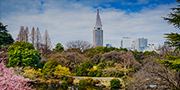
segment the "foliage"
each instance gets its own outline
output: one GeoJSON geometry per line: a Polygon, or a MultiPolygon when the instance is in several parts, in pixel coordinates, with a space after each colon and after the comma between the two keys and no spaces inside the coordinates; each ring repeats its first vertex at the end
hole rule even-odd
{"type": "Polygon", "coordinates": [[[94,80],[91,78],[87,78],[83,81],[85,81],[85,85],[91,85],[91,82],[94,80]]]}
{"type": "Polygon", "coordinates": [[[60,65],[63,66],[67,67],[71,70],[70,71],[74,72],[74,69],[79,65],[84,62],[87,58],[83,56],[83,55],[76,52],[63,52],[60,54],[62,55],[57,57],[60,62],[60,65]]]}
{"type": "Polygon", "coordinates": [[[49,61],[46,63],[45,64],[43,67],[43,70],[44,78],[51,78],[49,77],[53,78],[54,77],[54,73],[53,73],[56,69],[56,65],[57,67],[59,63],[58,62],[57,58],[53,57],[51,57],[49,61]]]}
{"type": "Polygon", "coordinates": [[[157,61],[163,65],[165,67],[169,68],[173,71],[178,72],[180,73],[180,59],[170,60],[161,59],[157,59],[157,61]]]}
{"type": "Polygon", "coordinates": [[[7,27],[7,25],[4,26],[0,21],[0,47],[1,49],[1,45],[7,45],[13,43],[14,41],[12,37],[8,32],[7,27]]]}
{"type": "Polygon", "coordinates": [[[84,53],[86,57],[92,58],[95,56],[93,55],[99,54],[103,55],[104,53],[114,51],[119,52],[120,51],[124,52],[122,51],[126,52],[129,51],[125,48],[122,48],[118,49],[120,48],[110,47],[106,47],[98,46],[98,47],[87,49],[82,52],[84,53]]]}
{"type": "Polygon", "coordinates": [[[112,68],[106,68],[102,70],[102,75],[110,77],[120,77],[124,76],[124,71],[117,70],[120,68],[110,67],[112,68]]]}
{"type": "Polygon", "coordinates": [[[115,51],[111,51],[109,52],[108,52],[104,54],[103,55],[103,56],[101,60],[101,62],[109,61],[113,61],[117,63],[122,63],[123,61],[119,56],[127,52],[120,51],[120,52],[115,51]]]}
{"type": "Polygon", "coordinates": [[[176,80],[178,81],[174,83],[177,83],[173,85],[173,88],[179,90],[180,88],[180,59],[170,60],[160,59],[156,59],[158,62],[166,68],[170,69],[170,70],[175,72],[176,73],[175,76],[177,76],[176,80]]]}
{"type": "Polygon", "coordinates": [[[6,68],[6,66],[5,66],[3,61],[1,61],[0,66],[1,67],[0,70],[0,89],[3,90],[31,90],[31,86],[29,86],[27,82],[32,81],[27,78],[26,80],[23,76],[14,74],[13,68],[12,67],[10,68],[6,68]]]}
{"type": "Polygon", "coordinates": [[[37,66],[38,63],[41,58],[40,55],[41,55],[38,51],[34,49],[33,45],[27,42],[15,42],[13,45],[8,48],[9,54],[8,52],[9,58],[9,62],[7,66],[29,66],[33,67],[37,66]]]}
{"type": "Polygon", "coordinates": [[[68,77],[67,82],[67,84],[72,84],[74,79],[72,77],[68,77]]]}
{"type": "Polygon", "coordinates": [[[24,72],[23,67],[14,67],[13,70],[14,70],[14,74],[18,75],[22,75],[23,70],[24,72]]]}
{"type": "Polygon", "coordinates": [[[102,74],[102,69],[98,69],[97,72],[96,77],[100,77],[102,74]]]}
{"type": "Polygon", "coordinates": [[[180,34],[176,33],[171,33],[169,34],[164,34],[166,35],[165,39],[166,37],[168,41],[171,41],[167,43],[171,46],[180,47],[180,34]]]}
{"type": "Polygon", "coordinates": [[[42,74],[41,69],[36,70],[32,68],[33,69],[25,69],[24,73],[24,77],[27,78],[32,79],[30,80],[34,80],[38,78],[43,76],[43,72],[42,74]]]}
{"type": "Polygon", "coordinates": [[[57,43],[55,48],[52,50],[59,52],[57,53],[62,53],[60,52],[64,51],[64,48],[62,44],[61,43],[57,43]]]}
{"type": "MultiPolygon", "coordinates": [[[[171,8],[172,12],[171,11],[169,15],[168,13],[168,17],[163,17],[165,18],[163,19],[168,21],[168,23],[173,24],[174,27],[180,29],[180,13],[179,15],[180,11],[180,5],[176,6],[178,7],[175,7],[171,8]]],[[[176,46],[180,47],[180,37],[179,39],[180,35],[180,34],[176,33],[172,33],[168,34],[164,34],[168,36],[164,37],[168,39],[166,40],[172,41],[168,43],[171,45],[169,46],[176,46]]],[[[180,1],[178,0],[176,1],[180,4],[180,1]]]]}
{"type": "Polygon", "coordinates": [[[85,85],[85,81],[86,80],[83,79],[79,80],[79,85],[85,85]]]}
{"type": "Polygon", "coordinates": [[[87,79],[83,79],[79,80],[79,85],[94,85],[99,83],[101,81],[97,80],[93,80],[92,78],[85,78],[87,79]]]}
{"type": "Polygon", "coordinates": [[[67,77],[71,75],[71,71],[70,73],[69,68],[63,67],[60,65],[59,65],[55,67],[55,72],[54,70],[53,74],[59,76],[57,77],[66,76],[67,77]]]}
{"type": "MultiPolygon", "coordinates": [[[[167,22],[174,25],[173,26],[176,28],[180,28],[180,14],[179,16],[180,10],[180,5],[179,5],[176,7],[170,9],[174,12],[170,12],[172,13],[168,14],[168,17],[164,17],[164,21],[165,20],[169,21],[167,22]]],[[[178,0],[176,1],[180,4],[180,1],[178,0]]]]}
{"type": "Polygon", "coordinates": [[[76,66],[75,72],[77,76],[84,76],[88,75],[88,71],[89,73],[88,69],[90,69],[94,66],[93,65],[90,61],[86,61],[83,63],[77,67],[76,66]]]}
{"type": "Polygon", "coordinates": [[[154,51],[146,51],[142,53],[147,56],[157,56],[159,54],[154,51]]]}
{"type": "Polygon", "coordinates": [[[89,61],[94,64],[98,64],[99,63],[101,58],[102,58],[102,55],[100,54],[95,54],[91,60],[89,61]]]}
{"type": "Polygon", "coordinates": [[[106,68],[107,64],[106,62],[103,62],[98,64],[98,68],[101,68],[102,69],[106,68]]]}
{"type": "Polygon", "coordinates": [[[124,86],[125,86],[125,88],[132,83],[132,79],[128,76],[126,75],[125,74],[122,78],[124,86]]]}
{"type": "Polygon", "coordinates": [[[110,85],[112,88],[117,87],[119,87],[120,81],[121,80],[115,78],[110,81],[110,85]]]}

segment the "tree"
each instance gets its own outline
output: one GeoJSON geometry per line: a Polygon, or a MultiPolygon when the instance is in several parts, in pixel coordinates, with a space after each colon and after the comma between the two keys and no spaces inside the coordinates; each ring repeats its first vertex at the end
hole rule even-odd
{"type": "Polygon", "coordinates": [[[51,48],[51,41],[48,33],[46,29],[44,36],[43,35],[44,40],[43,38],[44,42],[44,44],[42,48],[43,48],[43,55],[45,55],[47,60],[47,56],[48,50],[52,49],[51,48]]]}
{"type": "MultiPolygon", "coordinates": [[[[169,12],[171,13],[167,15],[170,17],[163,17],[165,21],[166,20],[169,22],[167,23],[174,24],[172,25],[176,28],[179,28],[180,30],[180,13],[179,15],[180,11],[180,5],[176,6],[178,7],[175,7],[170,9],[174,12],[169,12]]],[[[180,4],[180,0],[178,0],[176,1],[180,4]]]]}
{"type": "Polygon", "coordinates": [[[26,29],[24,31],[24,41],[27,42],[28,42],[29,31],[27,26],[26,29]]]}
{"type": "Polygon", "coordinates": [[[49,61],[46,63],[45,64],[43,67],[43,70],[44,78],[51,78],[49,77],[53,78],[54,77],[54,73],[53,72],[55,71],[55,67],[59,65],[57,58],[53,57],[51,57],[49,61]]]}
{"type": "Polygon", "coordinates": [[[170,69],[170,70],[175,72],[175,77],[177,79],[172,81],[171,79],[171,81],[169,80],[167,81],[172,84],[170,85],[174,88],[172,89],[180,90],[180,59],[170,60],[161,59],[157,59],[158,62],[162,64],[160,65],[163,65],[165,68],[170,69]]]}
{"type": "Polygon", "coordinates": [[[36,50],[40,51],[40,47],[42,43],[40,42],[42,42],[42,38],[41,34],[39,30],[39,28],[36,29],[36,33],[35,36],[36,34],[35,39],[36,37],[35,44],[36,50]]]}
{"type": "Polygon", "coordinates": [[[62,44],[61,43],[57,43],[55,48],[52,50],[59,52],[57,53],[62,53],[60,52],[64,51],[64,48],[62,44]]]}
{"type": "Polygon", "coordinates": [[[35,67],[38,63],[40,59],[41,59],[40,54],[37,50],[34,49],[33,45],[27,42],[15,42],[13,45],[8,48],[9,54],[8,52],[9,58],[9,62],[7,66],[30,66],[35,67]]]}
{"type": "Polygon", "coordinates": [[[77,76],[87,76],[88,74],[88,69],[90,69],[94,66],[93,65],[90,61],[86,61],[84,62],[80,65],[77,67],[76,66],[75,72],[77,76]]]}
{"type": "Polygon", "coordinates": [[[36,32],[33,26],[31,33],[30,37],[31,35],[30,39],[33,45],[34,47],[35,45],[35,41],[36,37],[34,36],[36,36],[36,32]]]}
{"type": "MultiPolygon", "coordinates": [[[[157,61],[151,59],[155,59],[153,58],[148,58],[144,60],[142,61],[144,61],[142,66],[143,66],[142,68],[133,75],[131,80],[128,82],[132,82],[128,87],[128,89],[133,90],[137,89],[144,90],[149,89],[147,88],[151,86],[149,85],[156,85],[155,89],[156,88],[158,90],[170,89],[175,90],[173,89],[175,82],[179,81],[176,79],[179,77],[175,77],[175,73],[174,72],[169,70],[161,65],[162,64],[157,63],[157,61]]],[[[178,88],[177,90],[179,90],[178,88]]]]}
{"type": "Polygon", "coordinates": [[[26,79],[22,76],[20,75],[16,75],[14,72],[13,68],[11,67],[12,68],[7,68],[3,61],[2,60],[1,58],[0,63],[1,61],[0,65],[1,69],[0,67],[0,89],[3,90],[31,90],[31,87],[33,86],[29,86],[27,82],[32,81],[27,78],[26,79]]]}
{"type": "MultiPolygon", "coordinates": [[[[169,15],[168,13],[168,17],[163,17],[165,18],[163,19],[168,21],[168,23],[173,24],[174,27],[180,29],[180,5],[177,6],[178,7],[171,8],[172,12],[171,11],[169,15]]],[[[173,33],[169,34],[164,34],[168,36],[164,37],[171,41],[171,42],[168,43],[172,46],[180,47],[180,37],[179,39],[180,35],[180,34],[176,33],[173,33]]],[[[176,1],[180,4],[180,0],[178,0],[176,1]]]]}
{"type": "Polygon", "coordinates": [[[24,26],[21,26],[20,29],[18,36],[16,39],[16,41],[24,41],[24,26]]]}
{"type": "Polygon", "coordinates": [[[0,46],[3,45],[7,45],[13,43],[14,41],[12,37],[8,32],[7,27],[7,25],[4,26],[0,21],[0,46]]]}
{"type": "Polygon", "coordinates": [[[89,42],[85,41],[75,40],[77,41],[73,41],[67,42],[67,44],[66,45],[68,49],[77,48],[78,48],[82,51],[86,49],[90,49],[92,46],[89,42]]]}
{"type": "Polygon", "coordinates": [[[16,39],[16,41],[23,41],[28,42],[28,38],[29,34],[28,28],[27,26],[25,30],[23,25],[22,27],[21,25],[20,30],[18,36],[16,39]]]}

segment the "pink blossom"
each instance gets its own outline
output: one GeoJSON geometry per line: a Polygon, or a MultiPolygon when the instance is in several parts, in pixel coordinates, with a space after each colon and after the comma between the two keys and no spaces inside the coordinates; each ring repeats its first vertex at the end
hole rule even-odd
{"type": "Polygon", "coordinates": [[[14,71],[12,67],[10,68],[6,68],[6,66],[1,58],[0,59],[0,63],[1,61],[0,66],[0,90],[31,90],[31,87],[33,86],[28,86],[28,83],[26,82],[32,81],[27,78],[25,78],[22,76],[14,74],[14,71]]]}

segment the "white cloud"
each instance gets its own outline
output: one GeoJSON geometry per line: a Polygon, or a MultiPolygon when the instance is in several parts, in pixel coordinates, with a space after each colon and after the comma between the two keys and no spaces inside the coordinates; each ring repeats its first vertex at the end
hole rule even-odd
{"type": "MultiPolygon", "coordinates": [[[[21,6],[15,5],[20,11],[16,11],[10,12],[10,14],[5,17],[5,13],[1,19],[1,21],[9,26],[7,27],[15,40],[20,29],[20,26],[28,26],[30,31],[34,25],[35,28],[39,27],[42,35],[43,35],[46,29],[47,29],[51,39],[52,45],[54,45],[60,42],[64,45],[69,41],[76,40],[83,40],[88,41],[92,44],[93,34],[93,28],[95,23],[96,13],[96,9],[83,3],[74,3],[63,1],[45,1],[43,5],[40,4],[40,0],[35,3],[32,2],[27,5],[32,5],[32,8],[27,9],[25,6],[21,6]]],[[[110,7],[105,9],[100,7],[100,15],[102,20],[104,33],[104,45],[110,42],[113,46],[120,47],[120,41],[123,36],[127,36],[133,39],[141,37],[149,38],[147,40],[151,43],[163,42],[164,38],[164,32],[170,33],[172,31],[177,31],[173,27],[167,24],[161,17],[167,15],[170,11],[168,9],[174,5],[161,5],[149,10],[147,6],[138,13],[136,12],[131,12],[128,14],[124,11],[120,9],[110,8],[110,7]]]]}

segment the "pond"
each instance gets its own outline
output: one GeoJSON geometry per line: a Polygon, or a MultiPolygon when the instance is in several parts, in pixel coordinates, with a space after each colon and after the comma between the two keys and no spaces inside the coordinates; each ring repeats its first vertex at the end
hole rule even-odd
{"type": "Polygon", "coordinates": [[[51,84],[47,84],[45,83],[41,84],[35,83],[37,84],[33,84],[33,89],[38,90],[120,90],[120,88],[112,88],[108,87],[104,88],[94,86],[80,85],[74,85],[60,84],[62,85],[55,83],[51,84]]]}

